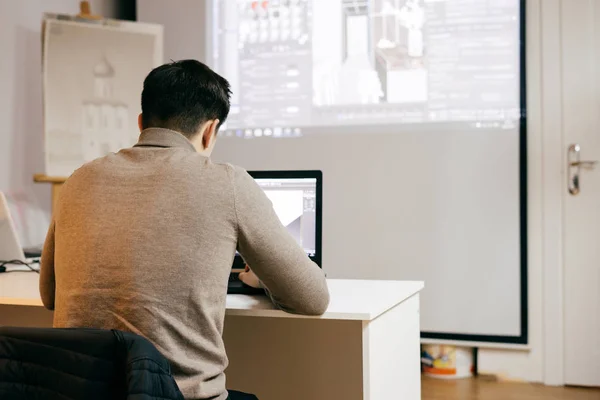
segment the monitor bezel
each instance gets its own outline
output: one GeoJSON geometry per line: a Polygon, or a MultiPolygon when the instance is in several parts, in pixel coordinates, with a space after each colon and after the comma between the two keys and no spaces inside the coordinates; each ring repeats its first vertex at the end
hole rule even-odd
{"type": "MultiPolygon", "coordinates": [[[[316,179],[316,193],[315,204],[316,210],[315,233],[315,252],[314,256],[309,256],[310,259],[322,268],[322,191],[322,184],[323,176],[322,171],[318,170],[262,170],[260,171],[248,171],[248,174],[255,179],[316,179]]],[[[244,264],[241,256],[236,254],[233,267],[234,269],[243,268],[244,264]]]]}

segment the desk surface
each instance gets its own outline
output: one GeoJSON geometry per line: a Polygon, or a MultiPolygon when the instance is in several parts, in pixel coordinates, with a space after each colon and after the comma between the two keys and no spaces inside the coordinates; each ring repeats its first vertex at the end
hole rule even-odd
{"type": "MultiPolygon", "coordinates": [[[[354,320],[372,320],[419,292],[424,286],[423,282],[417,281],[378,281],[356,280],[339,280],[329,279],[328,283],[332,300],[327,311],[323,316],[316,318],[327,319],[354,320]]],[[[0,305],[42,306],[38,287],[39,275],[31,272],[0,273],[0,305]]],[[[285,313],[275,308],[266,296],[227,295],[226,315],[246,316],[298,318],[298,316],[285,313]]]]}

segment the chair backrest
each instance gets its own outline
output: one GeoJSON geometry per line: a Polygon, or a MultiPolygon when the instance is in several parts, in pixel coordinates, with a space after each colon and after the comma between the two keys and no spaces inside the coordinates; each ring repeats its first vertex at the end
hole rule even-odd
{"type": "Polygon", "coordinates": [[[150,399],[158,397],[166,399],[184,400],[171,374],[168,363],[150,342],[140,336],[113,330],[78,329],[26,328],[0,327],[0,399],[39,399],[58,400],[71,399],[76,400],[125,399],[134,394],[136,399],[150,399]],[[144,365],[135,364],[143,359],[144,365]]]}

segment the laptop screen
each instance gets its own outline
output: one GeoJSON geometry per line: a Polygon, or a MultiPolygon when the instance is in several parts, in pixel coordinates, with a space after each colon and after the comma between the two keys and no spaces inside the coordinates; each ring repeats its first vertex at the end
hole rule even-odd
{"type": "Polygon", "coordinates": [[[25,256],[21,247],[14,223],[11,217],[6,198],[2,192],[0,192],[0,261],[5,261],[16,260],[25,261],[25,256]]]}
{"type": "Polygon", "coordinates": [[[316,225],[316,210],[317,178],[255,178],[256,182],[263,190],[272,203],[275,211],[282,223],[310,257],[314,256],[316,252],[316,234],[317,230],[316,225]]]}

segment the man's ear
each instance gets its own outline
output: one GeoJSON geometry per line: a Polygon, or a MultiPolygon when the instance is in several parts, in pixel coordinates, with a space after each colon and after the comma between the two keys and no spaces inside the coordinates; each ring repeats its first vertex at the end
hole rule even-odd
{"type": "Polygon", "coordinates": [[[203,133],[202,141],[202,145],[204,149],[208,149],[211,145],[211,141],[214,140],[217,132],[218,127],[220,120],[216,119],[209,122],[207,127],[206,128],[203,133]]]}
{"type": "Polygon", "coordinates": [[[143,130],[143,117],[141,112],[138,116],[138,126],[141,133],[143,130]]]}

